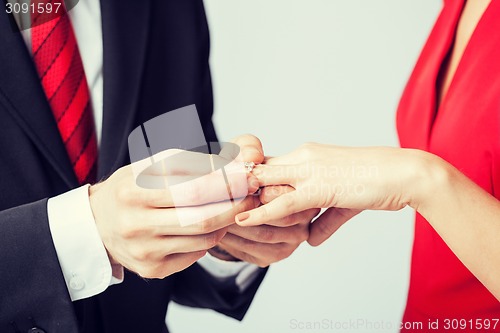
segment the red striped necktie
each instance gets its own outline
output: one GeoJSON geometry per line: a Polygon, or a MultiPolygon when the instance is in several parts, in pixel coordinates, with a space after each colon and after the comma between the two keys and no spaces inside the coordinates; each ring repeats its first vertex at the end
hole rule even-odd
{"type": "MultiPolygon", "coordinates": [[[[48,100],[63,142],[79,183],[82,184],[95,182],[97,169],[97,142],[88,86],[74,32],[67,13],[62,14],[38,25],[37,20],[46,21],[42,16],[45,14],[36,14],[32,15],[33,25],[31,30],[32,52],[34,64],[39,75],[43,89],[48,100]]],[[[40,0],[32,2],[45,2],[40,0]]]]}

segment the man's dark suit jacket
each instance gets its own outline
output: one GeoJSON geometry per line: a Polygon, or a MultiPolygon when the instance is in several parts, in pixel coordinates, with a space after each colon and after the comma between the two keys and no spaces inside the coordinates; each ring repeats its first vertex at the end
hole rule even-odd
{"type": "MultiPolygon", "coordinates": [[[[162,280],[146,281],[126,271],[125,281],[120,285],[112,286],[98,296],[74,303],[70,299],[52,241],[47,218],[47,198],[65,192],[78,186],[60,136],[31,59],[20,33],[13,31],[14,21],[2,10],[0,14],[0,289],[0,333],[25,332],[36,326],[49,333],[89,332],[94,333],[162,333],[166,332],[165,315],[170,300],[189,306],[210,308],[240,320],[249,306],[264,273],[241,295],[233,282],[219,283],[196,264],[184,271],[162,280]]],[[[99,157],[99,178],[103,179],[128,162],[127,136],[136,126],[162,113],[192,104],[197,105],[207,141],[217,141],[211,118],[213,105],[209,64],[209,34],[202,0],[104,0],[101,5],[102,11],[104,54],[104,102],[103,131],[99,157]]],[[[199,331],[210,332],[205,326],[199,331]]]]}

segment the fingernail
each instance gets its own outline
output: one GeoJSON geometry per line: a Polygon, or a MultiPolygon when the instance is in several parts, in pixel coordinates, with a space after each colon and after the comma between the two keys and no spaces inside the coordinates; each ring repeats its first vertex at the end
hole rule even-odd
{"type": "Polygon", "coordinates": [[[255,153],[262,154],[262,152],[257,148],[253,146],[252,146],[248,148],[248,150],[255,153]]]}
{"type": "Polygon", "coordinates": [[[244,150],[243,151],[246,156],[246,158],[255,157],[255,155],[259,156],[262,155],[262,152],[256,148],[254,147],[247,147],[249,148],[244,148],[244,150]]]}
{"type": "Polygon", "coordinates": [[[258,179],[254,177],[252,177],[249,182],[250,184],[249,183],[250,188],[249,189],[253,192],[257,191],[259,189],[260,185],[258,179]]]}
{"type": "Polygon", "coordinates": [[[241,213],[236,216],[236,223],[239,224],[242,222],[243,222],[249,218],[250,216],[250,214],[246,212],[242,213],[241,213]]]}

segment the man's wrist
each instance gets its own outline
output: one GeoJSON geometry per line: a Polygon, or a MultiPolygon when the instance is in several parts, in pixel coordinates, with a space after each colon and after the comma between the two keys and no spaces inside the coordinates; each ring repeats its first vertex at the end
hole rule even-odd
{"type": "Polygon", "coordinates": [[[49,199],[47,206],[47,210],[50,228],[54,244],[63,275],[66,282],[71,299],[74,301],[94,296],[104,291],[111,284],[113,268],[95,225],[88,198],[88,184],[49,199]]]}

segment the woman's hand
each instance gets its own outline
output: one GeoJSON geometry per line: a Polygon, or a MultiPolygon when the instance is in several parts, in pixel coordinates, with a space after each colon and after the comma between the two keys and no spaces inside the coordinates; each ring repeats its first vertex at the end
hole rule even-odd
{"type": "Polygon", "coordinates": [[[308,242],[312,245],[318,245],[329,237],[344,223],[364,209],[385,210],[398,210],[409,205],[425,218],[469,270],[500,300],[500,201],[468,178],[454,167],[436,155],[417,150],[394,148],[350,148],[316,144],[306,144],[288,155],[269,159],[265,165],[257,166],[253,172],[262,186],[289,185],[296,190],[279,197],[267,204],[236,216],[236,222],[243,227],[264,224],[282,226],[282,218],[310,208],[329,208],[311,226],[308,242]]]}
{"type": "Polygon", "coordinates": [[[267,159],[266,164],[257,166],[253,172],[259,180],[261,186],[286,185],[292,186],[296,190],[281,196],[269,203],[253,210],[237,215],[237,223],[242,226],[250,226],[264,224],[280,226],[276,222],[280,223],[284,217],[312,208],[330,208],[312,224],[309,242],[313,245],[319,245],[338,229],[341,225],[364,209],[381,210],[398,210],[411,203],[419,177],[420,161],[425,160],[425,153],[414,150],[381,147],[365,148],[355,148],[316,144],[306,144],[286,156],[267,159]]]}

